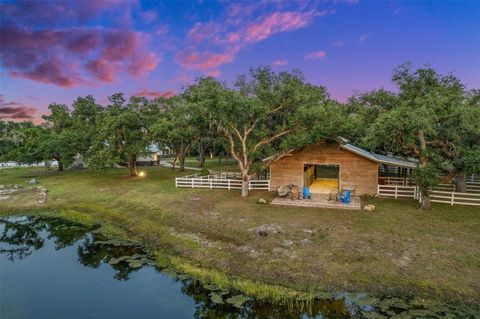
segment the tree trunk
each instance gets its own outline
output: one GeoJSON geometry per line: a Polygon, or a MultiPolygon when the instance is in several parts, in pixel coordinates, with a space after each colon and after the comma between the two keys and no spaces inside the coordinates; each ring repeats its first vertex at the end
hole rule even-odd
{"type": "Polygon", "coordinates": [[[457,173],[455,176],[454,180],[455,186],[455,191],[457,192],[461,192],[465,193],[466,191],[466,179],[465,174],[461,173],[457,173]]]}
{"type": "Polygon", "coordinates": [[[431,204],[430,199],[430,195],[429,195],[422,193],[421,196],[421,207],[423,210],[427,210],[430,209],[431,204]]]}
{"type": "Polygon", "coordinates": [[[241,197],[248,197],[249,193],[249,183],[250,177],[248,174],[248,170],[242,170],[242,188],[241,197]]]}
{"type": "Polygon", "coordinates": [[[202,168],[204,167],[205,161],[205,151],[206,145],[202,142],[200,142],[199,145],[199,167],[202,168]]]}
{"type": "Polygon", "coordinates": [[[58,171],[64,171],[64,164],[59,160],[57,160],[58,164],[58,171]]]}
{"type": "Polygon", "coordinates": [[[210,155],[210,159],[213,159],[214,157],[213,151],[211,149],[209,153],[210,155]]]}
{"type": "Polygon", "coordinates": [[[128,166],[130,173],[130,174],[132,177],[136,177],[137,176],[136,163],[136,157],[132,157],[129,162],[128,166]]]}
{"type": "Polygon", "coordinates": [[[185,160],[187,153],[185,152],[181,152],[179,156],[179,171],[185,171],[185,160]]]}
{"type": "Polygon", "coordinates": [[[176,153],[175,156],[174,160],[172,164],[172,171],[175,169],[176,163],[178,159],[178,153],[176,153]]]}

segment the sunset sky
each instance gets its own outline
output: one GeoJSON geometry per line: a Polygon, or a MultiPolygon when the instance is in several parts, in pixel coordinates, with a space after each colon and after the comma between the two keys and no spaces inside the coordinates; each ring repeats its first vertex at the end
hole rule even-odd
{"type": "Polygon", "coordinates": [[[6,119],[39,121],[51,102],[71,104],[77,96],[93,95],[100,104],[106,104],[108,96],[116,92],[150,97],[167,96],[180,92],[182,87],[202,75],[210,75],[231,84],[238,74],[247,72],[250,67],[269,65],[279,71],[299,68],[311,83],[326,86],[332,97],[342,101],[354,93],[379,88],[394,89],[390,81],[393,68],[410,60],[416,68],[428,64],[442,73],[451,72],[462,80],[468,88],[480,88],[480,1],[404,2],[338,0],[317,2],[297,1],[284,2],[172,1],[163,3],[151,1],[57,1],[45,2],[1,1],[0,76],[0,118],[6,119]]]}

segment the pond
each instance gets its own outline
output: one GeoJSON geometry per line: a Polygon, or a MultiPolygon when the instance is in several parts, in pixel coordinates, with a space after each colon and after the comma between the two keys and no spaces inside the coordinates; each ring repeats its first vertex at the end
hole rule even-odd
{"type": "MultiPolygon", "coordinates": [[[[435,318],[446,318],[452,309],[446,306],[429,310],[422,305],[416,307],[402,300],[392,302],[393,298],[373,299],[363,294],[354,295],[344,294],[315,302],[306,308],[282,306],[244,296],[234,291],[223,291],[210,285],[202,285],[196,281],[158,268],[142,246],[106,238],[95,228],[58,219],[34,217],[11,217],[0,220],[0,318],[173,318],[387,318],[391,314],[403,314],[405,318],[414,318],[407,315],[412,311],[425,315],[425,310],[435,318]]],[[[462,314],[475,318],[473,312],[463,312],[462,314]]]]}

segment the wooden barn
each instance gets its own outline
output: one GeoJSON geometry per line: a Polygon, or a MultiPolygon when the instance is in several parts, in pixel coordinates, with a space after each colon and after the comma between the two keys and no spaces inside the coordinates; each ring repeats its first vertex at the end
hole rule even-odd
{"type": "Polygon", "coordinates": [[[409,161],[377,154],[365,150],[350,144],[344,139],[339,143],[331,143],[321,142],[306,146],[300,150],[274,161],[270,163],[270,190],[275,191],[278,187],[293,184],[300,187],[309,187],[311,194],[323,194],[340,193],[346,190],[352,190],[355,196],[376,194],[380,176],[385,169],[394,167],[399,176],[407,176],[415,164],[409,161]]]}

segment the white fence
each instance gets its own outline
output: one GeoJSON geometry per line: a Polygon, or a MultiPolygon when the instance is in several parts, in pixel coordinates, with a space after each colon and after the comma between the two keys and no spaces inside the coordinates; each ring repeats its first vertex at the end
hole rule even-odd
{"type": "Polygon", "coordinates": [[[406,178],[400,177],[393,177],[390,176],[386,177],[380,177],[378,178],[379,182],[385,185],[391,185],[406,186],[413,185],[413,183],[409,177],[404,177],[406,178]]]}
{"type": "Polygon", "coordinates": [[[430,196],[431,202],[446,203],[452,205],[469,205],[480,206],[480,193],[467,193],[439,191],[433,191],[430,196]]]}
{"type": "MultiPolygon", "coordinates": [[[[205,175],[203,176],[199,174],[188,175],[183,177],[177,177],[175,180],[175,184],[176,188],[182,187],[185,188],[198,188],[221,189],[226,189],[230,190],[242,188],[242,178],[241,173],[231,172],[219,172],[209,175],[205,175]]],[[[270,181],[268,178],[256,177],[255,176],[250,179],[248,186],[249,190],[270,190],[270,181]]]]}
{"type": "MultiPolygon", "coordinates": [[[[440,187],[446,188],[448,185],[452,186],[450,190],[442,190],[438,188],[439,186],[432,191],[430,197],[431,202],[444,203],[452,205],[465,205],[480,206],[480,192],[477,191],[473,192],[468,192],[462,193],[453,191],[453,186],[449,184],[444,184],[440,187]]],[[[378,189],[377,191],[378,195],[383,197],[404,198],[411,198],[421,200],[420,192],[416,186],[383,185],[382,185],[378,185],[378,189]]]]}
{"type": "Polygon", "coordinates": [[[388,197],[401,198],[418,198],[418,188],[415,186],[409,186],[389,185],[378,185],[378,190],[377,192],[379,196],[388,197]]]}

